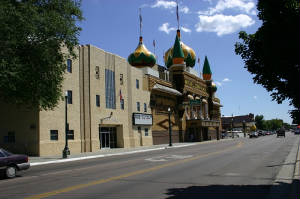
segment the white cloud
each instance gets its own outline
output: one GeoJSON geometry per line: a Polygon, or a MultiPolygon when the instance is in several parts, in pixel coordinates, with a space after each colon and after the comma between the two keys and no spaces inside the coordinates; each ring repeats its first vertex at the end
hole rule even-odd
{"type": "Polygon", "coordinates": [[[179,9],[179,11],[184,13],[185,14],[189,13],[189,8],[187,6],[183,6],[183,7],[179,9]]]}
{"type": "Polygon", "coordinates": [[[256,101],[257,97],[257,96],[253,96],[253,97],[256,101]]]}
{"type": "Polygon", "coordinates": [[[215,81],[215,84],[220,87],[222,86],[222,83],[217,81],[215,81]]]}
{"type": "Polygon", "coordinates": [[[203,11],[199,11],[198,14],[209,15],[213,15],[217,13],[220,13],[225,10],[230,9],[235,9],[248,14],[256,15],[255,6],[255,2],[254,4],[253,0],[219,0],[215,7],[211,7],[207,9],[209,10],[203,11]]]}
{"type": "Polygon", "coordinates": [[[191,29],[185,27],[181,27],[181,29],[182,31],[187,33],[191,33],[191,29]]]}
{"type": "Polygon", "coordinates": [[[234,32],[235,32],[241,28],[244,28],[253,25],[255,22],[252,18],[247,15],[241,14],[234,16],[230,15],[228,16],[221,14],[216,14],[218,15],[208,16],[200,15],[199,18],[199,22],[195,25],[197,33],[198,32],[216,32],[218,36],[221,36],[226,34],[230,34],[234,32]]]}
{"type": "Polygon", "coordinates": [[[171,9],[176,7],[176,3],[175,1],[171,1],[157,0],[155,4],[150,7],[154,8],[161,7],[165,9],[171,9]]]}
{"type": "Polygon", "coordinates": [[[226,82],[228,82],[233,81],[228,78],[225,78],[221,81],[226,82]]]}
{"type": "Polygon", "coordinates": [[[170,27],[169,29],[169,23],[165,23],[163,24],[158,28],[160,32],[161,31],[162,31],[168,34],[171,32],[169,31],[174,31],[177,29],[174,27],[170,27]]]}

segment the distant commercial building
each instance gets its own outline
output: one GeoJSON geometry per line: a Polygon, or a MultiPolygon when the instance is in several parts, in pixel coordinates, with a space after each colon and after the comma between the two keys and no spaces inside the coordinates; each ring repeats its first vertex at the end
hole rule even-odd
{"type": "Polygon", "coordinates": [[[230,131],[233,129],[233,131],[239,131],[243,132],[245,127],[245,130],[247,133],[250,132],[250,128],[253,126],[255,126],[254,114],[250,113],[248,115],[244,115],[228,116],[223,116],[221,117],[222,125],[223,132],[230,131]]]}

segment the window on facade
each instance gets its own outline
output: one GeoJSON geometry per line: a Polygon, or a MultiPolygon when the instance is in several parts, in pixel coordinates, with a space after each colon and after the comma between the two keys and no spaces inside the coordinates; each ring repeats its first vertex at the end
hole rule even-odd
{"type": "Polygon", "coordinates": [[[140,80],[136,79],[136,88],[139,89],[139,81],[140,80]]]}
{"type": "Polygon", "coordinates": [[[120,74],[120,85],[123,85],[123,74],[120,74]]]}
{"type": "Polygon", "coordinates": [[[105,69],[105,94],[106,104],[106,108],[115,109],[116,107],[116,102],[115,85],[115,72],[111,71],[112,70],[105,69]]]}
{"type": "Polygon", "coordinates": [[[15,132],[14,131],[10,131],[9,133],[8,131],[8,134],[4,136],[4,143],[15,143],[15,132]]]}
{"type": "Polygon", "coordinates": [[[145,136],[148,136],[148,128],[145,128],[145,136]]]}
{"type": "Polygon", "coordinates": [[[74,130],[69,130],[67,136],[68,140],[74,140],[74,130]]]}
{"type": "Polygon", "coordinates": [[[99,107],[100,107],[100,95],[96,95],[96,106],[99,107]]]}
{"type": "Polygon", "coordinates": [[[99,66],[96,66],[95,69],[95,78],[98,79],[99,79],[99,66]]]}
{"type": "Polygon", "coordinates": [[[138,126],[138,133],[141,133],[141,128],[142,127],[138,126]]]}
{"type": "Polygon", "coordinates": [[[137,104],[137,111],[140,111],[140,102],[135,103],[137,104]]]}
{"type": "Polygon", "coordinates": [[[147,112],[147,105],[148,104],[144,103],[144,112],[147,112]]]}
{"type": "Polygon", "coordinates": [[[120,102],[120,106],[123,111],[124,109],[124,99],[121,99],[120,102]]]}
{"type": "Polygon", "coordinates": [[[71,59],[67,59],[67,71],[70,73],[72,73],[72,60],[71,59]]]}
{"type": "Polygon", "coordinates": [[[58,140],[58,130],[50,130],[50,140],[58,140]]]}
{"type": "Polygon", "coordinates": [[[72,92],[73,91],[69,90],[67,92],[67,98],[68,104],[72,104],[72,92]]]}

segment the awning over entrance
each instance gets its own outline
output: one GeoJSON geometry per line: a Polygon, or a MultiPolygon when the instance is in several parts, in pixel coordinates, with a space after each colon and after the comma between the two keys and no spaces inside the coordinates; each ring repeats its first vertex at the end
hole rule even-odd
{"type": "Polygon", "coordinates": [[[159,90],[167,93],[172,94],[179,96],[183,95],[178,91],[175,89],[164,86],[159,84],[155,84],[153,88],[155,90],[159,90]]]}

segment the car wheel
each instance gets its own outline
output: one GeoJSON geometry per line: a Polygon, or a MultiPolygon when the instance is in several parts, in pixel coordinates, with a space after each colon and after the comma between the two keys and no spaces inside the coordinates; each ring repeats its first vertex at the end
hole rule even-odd
{"type": "Polygon", "coordinates": [[[17,170],[15,166],[8,166],[6,169],[6,177],[9,178],[14,178],[16,176],[17,170]]]}

